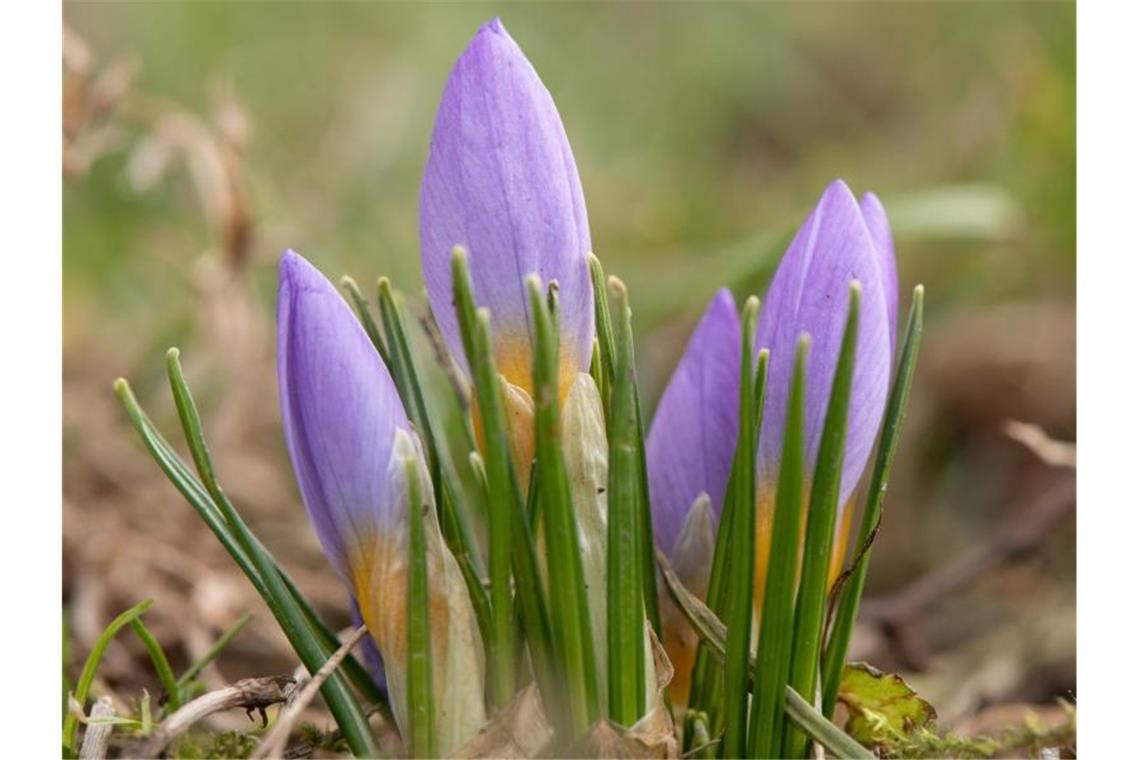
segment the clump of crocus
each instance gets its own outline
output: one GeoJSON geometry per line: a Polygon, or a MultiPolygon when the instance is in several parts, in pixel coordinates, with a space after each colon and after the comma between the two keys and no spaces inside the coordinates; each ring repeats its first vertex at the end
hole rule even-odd
{"type": "MultiPolygon", "coordinates": [[[[282,256],[278,300],[278,375],[284,434],[300,490],[318,538],[381,656],[388,703],[409,754],[547,754],[564,751],[676,756],[678,740],[663,693],[672,671],[678,703],[692,690],[683,743],[687,751],[718,741],[722,756],[806,756],[806,732],[835,756],[870,756],[830,721],[867,564],[864,555],[839,599],[837,622],[827,636],[823,607],[845,549],[853,496],[884,420],[895,344],[897,277],[887,215],[873,194],[857,201],[840,180],[829,186],[794,238],[777,269],[762,309],[752,296],[739,314],[727,288],[714,294],[659,402],[648,436],[644,436],[628,290],[593,259],[581,182],[558,111],[532,66],[497,19],[481,27],[454,66],[442,96],[420,194],[420,252],[431,307],[452,359],[471,381],[477,442],[466,451],[464,476],[429,410],[438,399],[422,385],[402,302],[383,279],[379,287],[382,331],[355,283],[346,283],[363,326],[323,275],[294,252],[282,256]],[[654,583],[654,543],[667,556],[660,599],[654,583]],[[825,715],[811,715],[817,687],[825,715]],[[718,621],[693,600],[706,596],[718,621]],[[708,659],[698,655],[698,628],[708,659]]],[[[249,531],[217,482],[175,350],[169,367],[176,403],[201,482],[160,437],[122,381],[116,388],[154,458],[227,547],[269,606],[307,669],[316,673],[336,648],[336,639],[292,587],[281,565],[249,531]]],[[[377,749],[357,694],[381,705],[386,697],[351,656],[323,684],[326,702],[354,753],[371,756],[377,749]]],[[[915,298],[860,536],[865,544],[877,518],[916,356],[922,306],[915,298]]]]}
{"type": "MultiPolygon", "coordinates": [[[[528,480],[535,449],[534,388],[535,327],[526,280],[535,276],[542,288],[556,286],[559,357],[558,386],[566,458],[577,521],[595,651],[604,652],[605,628],[606,442],[604,416],[598,389],[588,373],[595,339],[595,302],[588,264],[590,237],[583,191],[569,142],[554,102],[528,59],[497,18],[483,25],[452,68],[441,99],[421,187],[420,204],[421,261],[432,311],[454,359],[470,374],[454,303],[453,258],[456,249],[465,250],[476,306],[488,310],[495,368],[503,377],[508,430],[520,483],[528,480]]],[[[605,699],[605,670],[599,665],[599,699],[605,699]]],[[[478,408],[474,409],[476,429],[481,430],[478,408]]]]}
{"type": "Polygon", "coordinates": [[[278,302],[278,374],[283,426],[301,493],[324,551],[359,606],[359,610],[381,652],[393,711],[406,736],[407,602],[410,519],[425,520],[435,689],[437,710],[434,719],[438,750],[445,752],[473,734],[484,723],[483,686],[483,653],[472,606],[453,556],[442,541],[429,488],[419,488],[426,500],[423,515],[410,514],[406,461],[413,459],[424,483],[428,482],[419,446],[389,372],[351,310],[324,276],[298,255],[289,251],[281,260],[278,302]]]}
{"type": "MultiPolygon", "coordinates": [[[[841,180],[830,185],[795,237],[776,271],[760,317],[754,351],[767,350],[770,356],[757,460],[756,578],[754,588],[756,613],[761,611],[770,548],[773,506],[784,438],[784,425],[797,342],[803,334],[812,340],[806,380],[804,471],[810,476],[819,446],[847,316],[849,286],[858,281],[862,292],[859,338],[851,395],[840,496],[840,508],[831,575],[835,576],[844,553],[852,510],[845,508],[864,470],[878,432],[888,389],[897,310],[897,282],[893,246],[885,213],[877,198],[869,192],[859,204],[841,180]]],[[[709,304],[661,398],[646,445],[656,543],[667,552],[680,579],[698,596],[705,597],[717,529],[737,443],[741,328],[731,295],[721,290],[709,304]]],[[[697,637],[678,610],[666,604],[666,647],[679,672],[673,693],[680,702],[685,700],[697,637]]]]}

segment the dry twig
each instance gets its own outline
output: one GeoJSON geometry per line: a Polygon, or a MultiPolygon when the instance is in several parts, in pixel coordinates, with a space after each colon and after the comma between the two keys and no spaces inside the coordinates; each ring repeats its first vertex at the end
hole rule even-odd
{"type": "Polygon", "coordinates": [[[94,704],[88,719],[83,741],[79,753],[80,760],[100,760],[106,756],[114,724],[110,719],[116,717],[110,697],[102,696],[94,704]]]}
{"type": "Polygon", "coordinates": [[[216,712],[243,707],[251,718],[254,710],[260,712],[263,722],[267,722],[265,708],[271,705],[285,702],[292,691],[295,682],[292,676],[272,676],[240,680],[225,688],[207,693],[185,705],[163,721],[134,756],[145,757],[156,757],[176,738],[198,721],[216,712]]]}
{"type": "Polygon", "coordinates": [[[349,653],[363,638],[367,633],[367,626],[361,625],[325,663],[303,688],[295,692],[288,705],[279,714],[276,724],[251,756],[253,758],[265,758],[282,756],[288,738],[297,719],[315,696],[321,686],[349,653]]]}
{"type": "Polygon", "coordinates": [[[1008,419],[1003,426],[1003,432],[1010,438],[1022,444],[1040,459],[1044,463],[1057,467],[1076,469],[1076,447],[1074,443],[1053,439],[1038,425],[1008,419]]]}

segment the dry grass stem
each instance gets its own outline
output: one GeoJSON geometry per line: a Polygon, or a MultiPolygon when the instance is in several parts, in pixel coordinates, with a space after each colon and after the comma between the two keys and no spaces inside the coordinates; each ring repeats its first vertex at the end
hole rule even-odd
{"type": "Polygon", "coordinates": [[[141,757],[157,757],[171,742],[197,722],[214,713],[235,708],[244,708],[251,717],[254,710],[259,711],[264,722],[266,707],[286,701],[293,690],[294,680],[291,676],[271,676],[240,680],[225,688],[207,693],[185,705],[162,722],[137,753],[129,753],[141,757]]]}
{"type": "Polygon", "coordinates": [[[294,696],[286,707],[280,712],[275,725],[250,757],[257,758],[277,757],[282,755],[294,724],[301,714],[316,695],[322,684],[340,664],[349,653],[363,638],[367,633],[367,626],[361,625],[299,691],[294,691],[294,696]]]}
{"type": "Polygon", "coordinates": [[[107,751],[114,726],[113,722],[107,720],[115,717],[114,709],[110,698],[105,696],[99,698],[93,705],[88,721],[83,740],[79,753],[80,760],[100,760],[107,756],[107,751]]]}

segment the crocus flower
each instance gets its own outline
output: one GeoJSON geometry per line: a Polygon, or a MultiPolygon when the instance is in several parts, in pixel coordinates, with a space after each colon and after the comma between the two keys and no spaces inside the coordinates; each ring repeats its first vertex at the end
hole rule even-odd
{"type": "Polygon", "coordinates": [[[857,280],[863,289],[839,500],[839,524],[833,559],[833,576],[841,559],[853,510],[845,508],[870,458],[884,410],[890,379],[897,310],[897,277],[889,226],[882,204],[869,192],[859,204],[844,182],[836,180],[829,186],[792,241],[773,278],[759,320],[756,349],[770,348],[767,391],[757,462],[758,494],[756,597],[761,600],[764,591],[774,498],[780,465],[789,390],[798,337],[805,333],[811,336],[806,376],[805,415],[805,472],[810,479],[814,469],[846,321],[850,281],[857,280]]]}
{"type": "MultiPolygon", "coordinates": [[[[560,299],[560,391],[563,399],[577,374],[589,369],[594,335],[593,295],[586,259],[590,241],[584,196],[570,145],[554,102],[529,61],[497,18],[482,26],[456,63],[445,86],[432,137],[420,196],[420,233],[422,266],[433,313],[454,358],[467,367],[454,308],[450,260],[455,245],[467,249],[476,305],[490,309],[494,358],[505,378],[529,398],[532,384],[532,327],[524,278],[536,273],[544,285],[557,280],[560,299]]],[[[518,403],[525,417],[526,398],[508,398],[508,404],[518,403]]],[[[526,424],[516,427],[519,436],[527,435],[526,424]]]]}
{"type": "MultiPolygon", "coordinates": [[[[726,288],[714,295],[687,346],[657,406],[646,444],[646,452],[655,544],[669,554],[672,565],[688,589],[703,598],[706,594],[715,534],[733,460],[739,426],[739,397],[741,350],[741,328],[733,297],[726,288]]],[[[697,644],[696,635],[666,593],[662,598],[664,644],[677,674],[669,690],[676,702],[686,701],[691,667],[697,644]]]]}
{"type": "MultiPolygon", "coordinates": [[[[406,461],[417,460],[423,482],[428,483],[420,449],[391,377],[360,324],[328,280],[300,256],[288,251],[281,260],[278,302],[278,380],[285,437],[303,499],[323,549],[353,597],[382,655],[392,706],[401,731],[406,731],[406,633],[409,506],[406,461]]],[[[425,513],[436,706],[436,732],[443,752],[475,733],[484,721],[483,688],[483,655],[470,600],[455,561],[443,542],[433,508],[425,513]]],[[[430,500],[431,488],[420,488],[430,500]]]]}

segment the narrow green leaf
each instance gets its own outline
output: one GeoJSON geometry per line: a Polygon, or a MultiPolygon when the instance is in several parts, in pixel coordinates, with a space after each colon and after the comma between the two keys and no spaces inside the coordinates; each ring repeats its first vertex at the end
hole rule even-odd
{"type": "Polygon", "coordinates": [[[770,356],[769,348],[762,348],[757,354],[753,398],[754,410],[756,415],[755,424],[755,434],[758,445],[767,389],[767,373],[770,356]]]}
{"type": "MultiPolygon", "coordinates": [[[[202,485],[157,429],[139,405],[126,381],[120,378],[113,386],[133,426],[151,455],[170,481],[211,530],[268,605],[269,601],[268,591],[259,573],[235,538],[220,511],[202,485]]],[[[342,666],[350,676],[354,684],[371,702],[377,704],[385,715],[390,716],[384,697],[364,667],[350,655],[342,666]]],[[[329,652],[335,651],[339,644],[334,634],[323,623],[301,595],[291,580],[273,560],[281,577],[329,652]]]]}
{"type": "MultiPolygon", "coordinates": [[[[395,719],[387,700],[387,695],[381,691],[370,673],[353,655],[349,654],[342,660],[341,668],[369,706],[377,711],[389,725],[395,725],[395,719]]],[[[321,619],[308,601],[301,593],[292,579],[280,566],[269,552],[262,547],[262,551],[275,566],[283,582],[307,621],[316,634],[326,654],[330,655],[341,646],[341,642],[321,619]]]]}
{"type": "MultiPolygon", "coordinates": [[[[245,524],[216,479],[205,441],[200,418],[193,398],[183,376],[177,348],[167,353],[167,368],[172,392],[187,441],[203,482],[210,496],[264,583],[267,604],[289,641],[310,673],[316,673],[334,650],[326,649],[279,573],[277,567],[245,524]]],[[[322,693],[350,748],[356,756],[377,754],[378,749],[365,716],[340,672],[335,672],[321,685],[322,693]]]]}
{"type": "Polygon", "coordinates": [[[609,386],[609,379],[606,375],[605,369],[602,363],[599,340],[595,337],[592,348],[592,353],[590,367],[590,374],[598,390],[602,401],[602,406],[608,416],[608,412],[610,391],[609,386]]]}
{"type": "Polygon", "coordinates": [[[638,520],[639,536],[638,553],[642,566],[643,601],[646,615],[659,639],[663,636],[658,605],[655,569],[653,557],[654,535],[652,512],[649,496],[648,472],[645,442],[645,429],[639,393],[635,382],[633,390],[637,422],[637,434],[634,439],[639,467],[641,497],[638,501],[638,520]]]}
{"type": "Polygon", "coordinates": [[[588,253],[587,258],[593,291],[595,307],[595,326],[598,345],[598,353],[601,369],[600,373],[602,380],[598,385],[603,402],[603,406],[608,416],[611,402],[610,397],[613,379],[616,353],[615,340],[607,294],[605,275],[599,259],[592,253],[588,253]]]}
{"type": "Polygon", "coordinates": [[[557,313],[557,297],[552,289],[549,296],[555,307],[550,309],[537,277],[530,276],[527,281],[535,332],[534,380],[535,398],[535,434],[539,476],[541,520],[544,530],[550,597],[560,602],[551,606],[551,630],[566,682],[572,731],[576,735],[583,733],[598,716],[597,678],[589,614],[586,598],[581,555],[568,478],[562,452],[559,394],[559,354],[558,337],[552,312],[557,313]]]}
{"type": "MultiPolygon", "coordinates": [[[[859,322],[859,306],[863,292],[857,281],[850,284],[847,320],[820,441],[808,510],[801,576],[796,605],[790,685],[810,703],[815,699],[825,621],[825,614],[844,453],[859,322]]],[[[809,739],[801,730],[786,725],[783,740],[783,755],[794,758],[805,756],[809,739]]]]}
{"type": "Polygon", "coordinates": [[[390,349],[391,361],[389,368],[404,406],[424,445],[434,493],[438,505],[441,532],[461,567],[469,565],[463,575],[479,578],[485,575],[467,510],[461,509],[463,489],[453,463],[442,446],[438,445],[439,437],[434,431],[425,401],[419,372],[408,335],[404,308],[401,297],[392,289],[388,278],[379,278],[378,288],[381,316],[390,349]]]}
{"type": "MultiPolygon", "coordinates": [[[[835,757],[873,760],[874,755],[828,720],[789,686],[785,686],[785,714],[803,730],[835,757]]],[[[669,592],[700,638],[707,646],[711,657],[721,662],[725,659],[726,628],[724,623],[702,602],[687,589],[676,575],[663,553],[657,552],[657,560],[669,592]]],[[[756,663],[750,659],[749,669],[744,679],[749,689],[754,688],[756,663]]]]}
{"type": "Polygon", "coordinates": [[[513,544],[512,538],[517,486],[513,482],[505,416],[497,374],[492,363],[489,331],[484,345],[465,253],[457,248],[452,255],[453,286],[458,323],[474,381],[478,410],[481,418],[486,448],[485,455],[488,496],[486,506],[490,587],[491,631],[488,649],[491,701],[497,707],[504,707],[515,694],[514,602],[511,595],[511,579],[513,544]]]}
{"type": "Polygon", "coordinates": [[[408,335],[404,306],[398,293],[392,289],[390,281],[382,276],[377,285],[381,317],[389,349],[388,367],[404,406],[423,444],[438,510],[440,530],[459,567],[472,602],[481,636],[494,661],[493,629],[493,605],[482,583],[485,573],[469,516],[470,510],[461,508],[463,490],[453,463],[438,441],[443,438],[435,434],[425,401],[419,372],[408,335]]]}
{"type": "Polygon", "coordinates": [[[390,364],[389,351],[371,312],[369,305],[355,281],[349,275],[341,278],[341,285],[347,294],[358,315],[365,330],[386,365],[390,364]]]}
{"type": "Polygon", "coordinates": [[[830,717],[835,706],[847,650],[857,616],[871,554],[870,545],[879,524],[892,461],[899,441],[917,360],[923,327],[924,288],[920,285],[915,288],[899,362],[888,401],[883,430],[873,470],[856,546],[856,562],[843,585],[838,607],[825,655],[823,682],[823,713],[830,717]]]}
{"type": "MultiPolygon", "coordinates": [[[[704,642],[700,640],[692,669],[689,705],[692,709],[699,709],[707,714],[710,734],[715,735],[723,729],[723,668],[714,667],[704,642]]],[[[709,607],[719,615],[726,615],[726,575],[731,547],[730,538],[735,518],[736,471],[738,463],[734,460],[727,485],[716,538],[707,597],[709,607]]],[[[755,418],[755,435],[758,442],[764,405],[769,354],[768,349],[763,349],[758,353],[753,386],[753,399],[755,418]]]]}
{"type": "MultiPolygon", "coordinates": [[[[74,692],[75,699],[81,706],[85,706],[98,666],[107,647],[119,630],[136,619],[154,603],[148,599],[139,603],[117,616],[100,634],[87,658],[74,692]]],[[[79,721],[76,716],[68,712],[64,720],[63,733],[63,746],[76,753],[75,737],[79,721]]]]}
{"type": "Polygon", "coordinates": [[[246,612],[210,646],[206,653],[187,668],[177,680],[177,687],[184,689],[199,675],[206,666],[220,655],[224,650],[248,624],[253,618],[253,614],[246,612]]]}
{"type": "Polygon", "coordinates": [[[730,564],[733,582],[728,588],[724,704],[725,732],[721,748],[724,757],[744,757],[748,749],[748,695],[746,682],[750,657],[756,534],[755,485],[756,438],[753,431],[754,421],[753,349],[759,301],[753,296],[746,301],[741,317],[742,338],[741,347],[741,382],[739,394],[739,431],[735,461],[734,498],[736,505],[730,538],[731,544],[730,564]]]}
{"type": "Polygon", "coordinates": [[[645,713],[644,667],[644,614],[641,546],[643,542],[639,520],[642,509],[641,466],[637,449],[637,440],[640,435],[635,397],[636,378],[634,369],[631,315],[624,286],[614,287],[617,281],[611,280],[618,307],[617,350],[609,424],[609,466],[607,492],[607,630],[609,719],[629,728],[645,713]]]}
{"type": "Polygon", "coordinates": [[[253,584],[264,599],[267,595],[265,584],[243,548],[239,545],[230,528],[207,492],[145,414],[126,381],[121,378],[115,381],[114,388],[129,418],[152,457],[187,502],[192,506],[253,584]]]}
{"type": "Polygon", "coordinates": [[[160,644],[138,616],[130,621],[132,628],[147,650],[155,669],[160,684],[166,695],[166,704],[169,712],[175,712],[182,704],[181,695],[168,659],[160,644]]]}
{"type": "Polygon", "coordinates": [[[406,741],[413,757],[433,757],[435,733],[433,699],[431,626],[428,569],[424,523],[424,513],[432,507],[424,500],[418,464],[414,457],[408,457],[404,463],[408,494],[408,517],[409,535],[407,587],[407,694],[408,734],[406,741]]]}
{"type": "MultiPolygon", "coordinates": [[[[617,349],[607,289],[607,282],[600,262],[593,253],[587,255],[594,297],[596,335],[594,345],[594,360],[590,368],[599,390],[608,425],[612,414],[612,399],[617,349]]],[[[649,500],[648,477],[645,449],[645,429],[639,391],[635,382],[633,392],[636,409],[638,434],[635,439],[639,463],[642,497],[639,503],[639,531],[641,536],[639,549],[642,565],[643,600],[646,614],[658,636],[662,635],[657,599],[656,580],[652,553],[653,543],[652,512],[649,500]]],[[[612,278],[614,282],[621,283],[617,278],[612,278]]]]}
{"type": "Polygon", "coordinates": [[[796,562],[798,558],[803,499],[804,405],[809,338],[802,336],[797,347],[786,416],[780,468],[773,512],[769,555],[763,600],[758,650],[760,679],[754,690],[751,718],[752,729],[749,752],[752,757],[779,757],[784,721],[785,695],[791,660],[795,602],[796,562]]]}
{"type": "Polygon", "coordinates": [[[818,743],[828,752],[838,758],[856,758],[872,760],[876,757],[853,738],[838,728],[820,713],[794,689],[789,686],[785,688],[786,702],[786,714],[801,731],[818,743]]]}
{"type": "MultiPolygon", "coordinates": [[[[223,516],[201,483],[158,431],[139,405],[126,381],[120,378],[113,386],[130,420],[152,457],[187,502],[199,515],[237,564],[266,603],[270,603],[268,590],[259,573],[237,541],[223,516]]],[[[358,690],[390,720],[392,716],[385,697],[367,671],[351,654],[341,665],[358,690]]],[[[271,560],[311,626],[315,629],[327,652],[332,653],[340,645],[335,636],[319,618],[288,576],[259,542],[259,547],[271,560]]]]}

